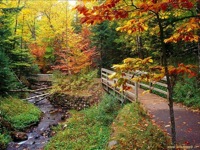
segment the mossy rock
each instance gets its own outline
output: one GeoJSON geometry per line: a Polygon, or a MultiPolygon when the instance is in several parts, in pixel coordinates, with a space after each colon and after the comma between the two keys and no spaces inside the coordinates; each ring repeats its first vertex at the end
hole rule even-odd
{"type": "Polygon", "coordinates": [[[90,95],[80,95],[82,96],[78,95],[74,94],[75,95],[71,94],[55,93],[49,97],[50,102],[54,105],[66,108],[67,109],[69,109],[82,110],[82,109],[90,107],[90,100],[92,96],[90,95]]]}

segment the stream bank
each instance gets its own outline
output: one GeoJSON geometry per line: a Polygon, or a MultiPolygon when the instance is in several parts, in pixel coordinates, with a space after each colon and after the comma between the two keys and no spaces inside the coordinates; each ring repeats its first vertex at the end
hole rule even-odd
{"type": "MultiPolygon", "coordinates": [[[[95,105],[99,102],[101,97],[104,92],[103,92],[100,79],[96,79],[93,83],[92,86],[88,87],[87,90],[81,91],[79,91],[77,95],[63,94],[54,93],[54,94],[41,100],[36,97],[32,99],[29,99],[29,102],[34,103],[43,113],[42,117],[38,125],[32,127],[26,131],[26,132],[28,136],[28,140],[20,142],[12,142],[8,145],[7,150],[42,150],[50,139],[55,133],[51,129],[51,127],[56,126],[61,122],[67,119],[71,116],[70,115],[67,110],[72,109],[80,110],[86,108],[90,107],[91,105],[95,105]]],[[[39,89],[47,87],[47,85],[38,85],[35,89],[39,89]]],[[[36,93],[39,94],[44,94],[48,92],[44,91],[40,91],[36,93]]],[[[31,94],[28,96],[32,97],[36,96],[36,94],[31,94]]]]}
{"type": "MultiPolygon", "coordinates": [[[[51,130],[52,127],[57,125],[58,123],[62,121],[63,118],[67,118],[68,115],[67,110],[66,110],[59,108],[56,107],[51,104],[47,98],[40,100],[39,101],[37,97],[29,100],[27,100],[31,103],[35,104],[42,112],[43,113],[40,121],[38,124],[38,125],[33,126],[29,129],[26,130],[26,131],[28,138],[26,141],[16,142],[12,142],[8,144],[7,150],[38,150],[43,149],[43,148],[45,145],[54,134],[51,130]]],[[[47,87],[47,85],[45,84],[40,84],[35,88],[40,88],[47,87]]],[[[37,94],[43,94],[46,92],[44,91],[39,91],[37,94]]],[[[36,94],[31,94],[28,96],[32,97],[36,95],[36,94]]]]}

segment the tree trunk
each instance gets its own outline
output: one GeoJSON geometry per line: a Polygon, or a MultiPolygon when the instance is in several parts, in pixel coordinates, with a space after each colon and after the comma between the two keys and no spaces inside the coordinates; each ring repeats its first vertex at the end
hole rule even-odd
{"type": "Polygon", "coordinates": [[[142,40],[141,36],[137,36],[136,38],[137,44],[137,49],[139,57],[139,58],[144,59],[144,54],[143,49],[142,40]]]}
{"type": "Polygon", "coordinates": [[[198,63],[199,67],[198,65],[198,71],[200,74],[200,41],[199,39],[198,46],[198,59],[199,65],[198,63]]]}
{"type": "Polygon", "coordinates": [[[171,131],[172,141],[173,147],[174,145],[176,150],[176,136],[175,121],[173,105],[173,96],[172,98],[173,92],[173,86],[170,79],[169,74],[167,58],[166,53],[166,46],[164,42],[164,32],[161,21],[159,17],[159,14],[157,14],[157,16],[160,32],[160,40],[162,48],[163,61],[163,65],[165,70],[165,74],[167,81],[167,87],[169,94],[168,101],[169,99],[169,105],[168,103],[169,107],[170,115],[171,127],[171,131]]]}
{"type": "MultiPolygon", "coordinates": [[[[14,30],[14,34],[13,35],[15,36],[17,31],[18,21],[18,12],[15,17],[15,23],[14,30]]],[[[17,7],[18,9],[20,5],[20,0],[18,0],[17,7]]],[[[14,41],[13,45],[13,49],[15,49],[15,47],[16,41],[14,41]]]]}

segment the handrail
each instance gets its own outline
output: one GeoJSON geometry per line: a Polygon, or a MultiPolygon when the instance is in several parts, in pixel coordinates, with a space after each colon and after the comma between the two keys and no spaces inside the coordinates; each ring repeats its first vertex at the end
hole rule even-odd
{"type": "Polygon", "coordinates": [[[38,74],[32,77],[32,78],[38,81],[42,82],[47,81],[47,82],[51,82],[53,77],[53,74],[38,74]]]}
{"type": "MultiPolygon", "coordinates": [[[[115,72],[104,68],[101,68],[101,78],[102,85],[103,85],[105,90],[108,92],[111,90],[114,91],[114,94],[118,94],[121,98],[120,99],[122,102],[127,99],[127,100],[131,101],[135,100],[136,102],[138,98],[138,84],[139,83],[135,82],[130,85],[131,86],[133,90],[129,91],[124,91],[120,92],[120,88],[119,87],[115,87],[114,85],[117,81],[117,79],[112,79],[112,80],[107,77],[115,72]]],[[[127,76],[128,78],[128,73],[127,76]]]]}
{"type": "Polygon", "coordinates": [[[131,80],[132,76],[132,74],[130,73],[125,73],[125,77],[130,81],[126,84],[131,87],[132,87],[132,90],[128,91],[126,91],[120,92],[120,88],[116,87],[114,87],[114,85],[117,81],[117,79],[114,79],[112,80],[107,77],[115,72],[108,69],[102,68],[101,69],[101,79],[102,85],[103,85],[105,90],[109,92],[109,90],[111,90],[115,92],[113,93],[118,93],[119,96],[120,94],[123,98],[122,102],[124,99],[127,99],[131,101],[135,100],[136,102],[138,98],[138,87],[146,87],[144,88],[149,89],[150,92],[155,91],[159,93],[161,93],[167,96],[168,99],[168,91],[163,90],[158,88],[159,87],[154,87],[157,86],[167,88],[166,80],[165,76],[161,81],[147,84],[140,82],[134,82],[131,80]]]}

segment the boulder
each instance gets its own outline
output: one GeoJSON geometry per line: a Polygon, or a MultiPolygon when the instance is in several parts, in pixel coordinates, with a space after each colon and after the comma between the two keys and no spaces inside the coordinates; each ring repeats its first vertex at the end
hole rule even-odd
{"type": "Polygon", "coordinates": [[[11,136],[14,142],[18,142],[27,140],[28,139],[28,135],[26,133],[22,132],[12,132],[11,136]]]}

